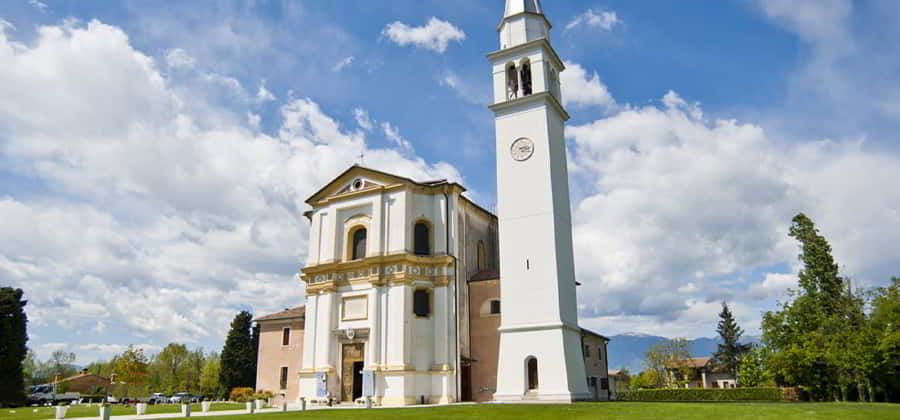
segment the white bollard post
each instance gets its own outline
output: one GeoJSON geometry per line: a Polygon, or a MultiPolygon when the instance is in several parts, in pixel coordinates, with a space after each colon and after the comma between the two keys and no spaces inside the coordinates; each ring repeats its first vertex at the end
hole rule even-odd
{"type": "Polygon", "coordinates": [[[56,406],[55,409],[55,419],[64,419],[67,411],[68,406],[56,406]]]}
{"type": "Polygon", "coordinates": [[[112,407],[107,405],[101,405],[99,409],[99,414],[100,420],[109,420],[111,415],[112,407]]]}
{"type": "Polygon", "coordinates": [[[372,408],[372,401],[371,397],[367,396],[365,398],[365,408],[369,409],[372,408]]]}
{"type": "Polygon", "coordinates": [[[283,412],[287,412],[288,408],[288,406],[287,402],[283,402],[281,407],[282,409],[281,411],[283,412]]]}
{"type": "Polygon", "coordinates": [[[191,405],[189,404],[182,404],[181,407],[181,412],[183,417],[190,417],[191,415],[191,405]]]}
{"type": "Polygon", "coordinates": [[[209,413],[211,404],[211,402],[207,401],[205,401],[201,403],[201,409],[204,414],[207,413],[209,413]]]}
{"type": "Polygon", "coordinates": [[[301,411],[306,411],[306,399],[305,397],[301,397],[300,399],[301,405],[301,411]]]}
{"type": "Polygon", "coordinates": [[[255,404],[252,402],[246,402],[245,406],[246,408],[246,412],[251,414],[254,413],[254,408],[255,404]]]}
{"type": "Polygon", "coordinates": [[[136,415],[141,416],[145,414],[146,414],[147,404],[145,403],[137,403],[136,406],[136,415]]]}

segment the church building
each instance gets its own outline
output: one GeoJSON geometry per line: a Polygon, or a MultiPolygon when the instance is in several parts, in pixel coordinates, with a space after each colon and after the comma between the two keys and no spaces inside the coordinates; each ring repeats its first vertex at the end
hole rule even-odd
{"type": "Polygon", "coordinates": [[[257,389],[271,391],[284,401],[320,401],[328,399],[356,404],[366,397],[381,405],[443,404],[461,401],[550,401],[603,400],[608,398],[606,337],[578,327],[571,222],[563,127],[568,115],[562,105],[559,75],[565,68],[549,42],[550,25],[538,0],[507,0],[499,27],[500,49],[488,55],[493,67],[496,131],[498,211],[496,215],[466,197],[463,185],[445,180],[416,180],[361,166],[352,166],[308,198],[309,250],[300,277],[306,287],[306,304],[255,319],[260,327],[257,389]]]}

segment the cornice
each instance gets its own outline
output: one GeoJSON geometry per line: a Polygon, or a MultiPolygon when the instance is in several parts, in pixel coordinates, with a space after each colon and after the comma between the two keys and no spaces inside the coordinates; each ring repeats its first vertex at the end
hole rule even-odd
{"type": "Polygon", "coordinates": [[[567,121],[570,117],[567,112],[554,95],[547,91],[543,91],[515,99],[494,104],[488,106],[489,109],[496,113],[513,108],[539,102],[547,103],[559,113],[563,117],[563,121],[567,121]]]}
{"type": "Polygon", "coordinates": [[[547,38],[543,37],[514,46],[488,53],[487,58],[493,62],[502,60],[511,55],[519,55],[537,46],[539,46],[546,52],[549,59],[558,67],[560,72],[566,69],[563,62],[555,51],[547,38]]]}

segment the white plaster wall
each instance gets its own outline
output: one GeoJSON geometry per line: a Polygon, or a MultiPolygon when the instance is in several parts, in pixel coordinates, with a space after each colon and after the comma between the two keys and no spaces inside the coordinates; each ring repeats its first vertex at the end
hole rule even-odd
{"type": "Polygon", "coordinates": [[[584,373],[579,333],[568,329],[544,329],[518,332],[504,332],[501,336],[501,350],[497,369],[504,375],[503,380],[499,380],[495,399],[499,401],[509,400],[518,401],[526,391],[526,359],[531,356],[538,359],[538,399],[552,401],[568,401],[584,399],[589,396],[584,373]]]}

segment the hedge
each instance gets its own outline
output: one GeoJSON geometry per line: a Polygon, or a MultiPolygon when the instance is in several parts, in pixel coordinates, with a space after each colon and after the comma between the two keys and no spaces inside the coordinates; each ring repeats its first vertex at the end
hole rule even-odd
{"type": "Polygon", "coordinates": [[[622,401],[776,401],[791,400],[790,396],[786,394],[782,388],[768,387],[766,388],[739,388],[707,389],[695,388],[687,389],[683,388],[673,389],[656,389],[627,391],[616,393],[616,399],[622,401]]]}

